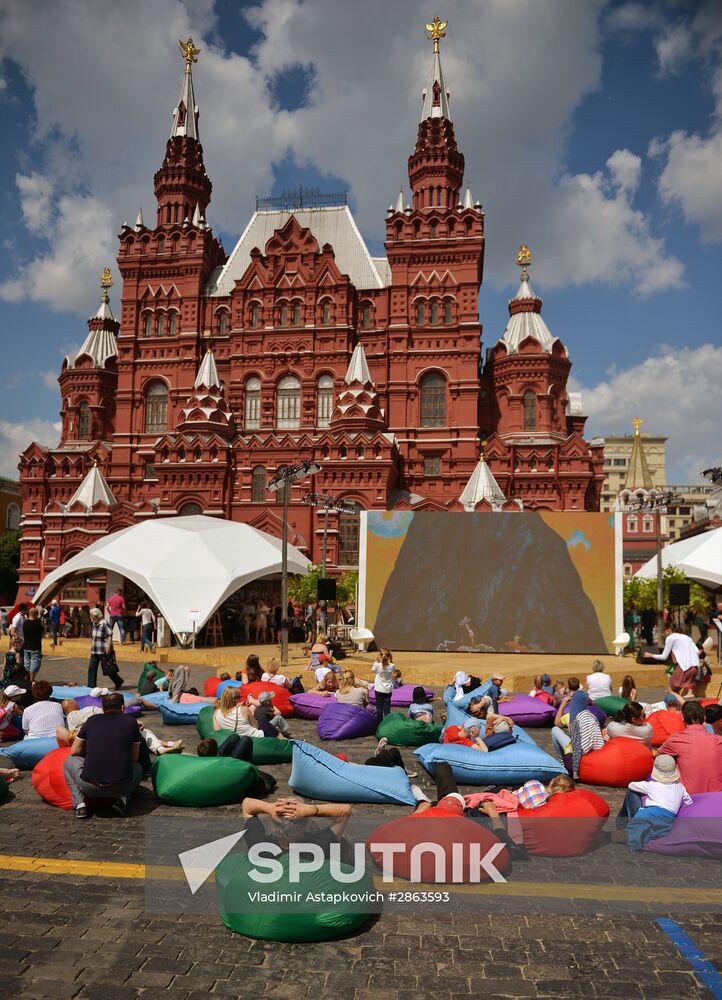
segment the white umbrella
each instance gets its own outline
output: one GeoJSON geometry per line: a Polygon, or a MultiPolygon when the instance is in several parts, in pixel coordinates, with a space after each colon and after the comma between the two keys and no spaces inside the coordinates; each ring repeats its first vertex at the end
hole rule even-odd
{"type": "MultiPolygon", "coordinates": [[[[678,568],[689,578],[711,588],[722,586],[722,527],[667,545],[662,551],[662,567],[671,566],[678,568]]],[[[634,574],[637,578],[656,578],[657,568],[656,556],[651,559],[634,574]]]]}
{"type": "MultiPolygon", "coordinates": [[[[247,582],[281,571],[281,540],[246,524],[201,515],[152,519],[110,534],[89,546],[45,577],[35,596],[36,603],[53,594],[69,579],[101,570],[113,571],[137,584],[150,598],[174,632],[180,635],[193,631],[192,610],[196,621],[195,627],[198,631],[224,600],[247,582]]],[[[297,549],[288,545],[288,569],[290,573],[305,573],[311,562],[297,549]]]]}

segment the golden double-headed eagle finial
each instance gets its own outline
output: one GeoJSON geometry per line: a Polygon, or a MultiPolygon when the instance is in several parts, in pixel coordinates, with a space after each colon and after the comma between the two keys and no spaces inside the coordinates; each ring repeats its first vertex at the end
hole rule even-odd
{"type": "Polygon", "coordinates": [[[201,50],[195,47],[192,37],[189,36],[186,41],[179,40],[179,48],[185,59],[186,63],[186,74],[191,74],[192,63],[197,63],[197,57],[201,50]]]}
{"type": "Polygon", "coordinates": [[[633,424],[635,435],[639,436],[641,427],[644,421],[641,417],[635,416],[633,420],[633,424]]]}
{"type": "Polygon", "coordinates": [[[521,277],[522,281],[527,280],[529,276],[528,271],[528,267],[532,261],[532,254],[530,249],[527,244],[522,244],[517,255],[517,264],[522,268],[521,277]]]}
{"type": "Polygon", "coordinates": [[[113,285],[111,268],[105,267],[101,274],[101,278],[100,282],[101,288],[108,290],[113,285]]]}
{"type": "Polygon", "coordinates": [[[445,31],[448,24],[448,20],[441,20],[438,15],[434,15],[433,21],[425,24],[428,39],[433,41],[434,48],[433,49],[434,53],[439,53],[439,40],[447,35],[445,31]]]}

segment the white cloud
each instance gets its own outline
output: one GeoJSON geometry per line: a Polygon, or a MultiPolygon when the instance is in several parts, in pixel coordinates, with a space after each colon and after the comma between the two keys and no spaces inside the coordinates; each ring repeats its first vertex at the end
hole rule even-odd
{"type": "Polygon", "coordinates": [[[712,465],[722,464],[719,430],[719,409],[714,403],[718,396],[718,373],[722,365],[722,346],[706,344],[699,347],[681,349],[662,344],[657,353],[636,366],[610,372],[605,380],[592,387],[584,387],[575,382],[575,388],[583,390],[585,411],[589,414],[588,435],[629,433],[634,416],[639,415],[645,419],[645,432],[668,437],[667,454],[667,477],[669,482],[691,483],[700,481],[700,471],[712,465]]]}
{"type": "MultiPolygon", "coordinates": [[[[203,50],[194,75],[206,165],[215,187],[208,221],[236,234],[245,226],[256,194],[268,192],[272,181],[271,165],[290,151],[298,161],[349,180],[363,232],[381,243],[385,209],[406,174],[406,160],[414,145],[422,90],[430,65],[430,47],[423,39],[423,23],[436,11],[430,0],[367,0],[362,4],[342,4],[334,0],[265,0],[247,12],[263,35],[252,60],[224,52],[211,1],[162,0],[90,5],[61,0],[45,7],[41,33],[32,5],[6,5],[0,17],[0,45],[20,64],[33,89],[36,111],[35,137],[44,154],[44,166],[35,172],[53,187],[49,248],[5,285],[1,294],[16,301],[28,297],[88,313],[98,270],[107,262],[123,219],[132,222],[141,200],[147,221],[153,218],[152,175],[160,164],[182,73],[176,39],[193,34],[203,50]],[[276,111],[271,94],[276,74],[296,64],[315,67],[308,105],[291,112],[276,111]],[[385,25],[369,42],[369,23],[385,25]]],[[[510,3],[506,0],[448,0],[449,30],[442,54],[459,144],[466,157],[466,175],[487,210],[486,279],[500,286],[514,280],[513,259],[521,240],[532,243],[538,262],[534,273],[546,288],[585,281],[625,283],[643,291],[650,257],[657,258],[655,288],[679,284],[682,267],[631,204],[640,169],[632,153],[612,150],[607,173],[571,175],[563,169],[571,116],[585,96],[600,85],[600,19],[605,0],[510,3]],[[569,267],[569,247],[594,246],[597,266],[569,267]],[[597,206],[614,225],[608,231],[593,214],[597,206]]]]}
{"type": "Polygon", "coordinates": [[[61,423],[40,419],[17,423],[0,420],[0,475],[13,479],[18,479],[18,456],[33,441],[46,446],[54,446],[58,443],[61,427],[61,423]]]}
{"type": "Polygon", "coordinates": [[[48,235],[52,227],[51,201],[53,193],[53,185],[50,179],[34,171],[29,175],[16,174],[16,185],[19,193],[21,208],[26,227],[32,235],[48,235]]]}
{"type": "Polygon", "coordinates": [[[679,24],[670,28],[655,39],[655,46],[661,73],[675,73],[687,62],[692,50],[692,35],[690,29],[684,24],[679,24]]]}
{"type": "Polygon", "coordinates": [[[40,373],[40,377],[42,381],[48,389],[54,392],[58,391],[58,371],[49,370],[40,373]]]}

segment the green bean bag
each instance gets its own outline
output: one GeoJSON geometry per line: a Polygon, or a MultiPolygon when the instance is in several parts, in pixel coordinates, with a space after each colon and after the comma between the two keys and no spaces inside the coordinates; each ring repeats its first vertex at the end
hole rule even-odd
{"type": "Polygon", "coordinates": [[[601,697],[592,703],[602,709],[608,716],[612,716],[619,712],[628,702],[627,699],[616,696],[601,697]]]}
{"type": "MultiPolygon", "coordinates": [[[[336,882],[326,860],[317,871],[303,873],[298,882],[289,882],[288,853],[283,853],[276,860],[283,865],[283,874],[272,882],[257,882],[248,875],[252,867],[245,852],[227,855],[215,871],[219,912],[224,924],[232,931],[256,939],[293,943],[326,941],[344,936],[362,927],[379,904],[364,902],[316,903],[308,896],[323,893],[343,893],[362,896],[375,891],[370,873],[366,872],[358,882],[336,882]],[[300,893],[300,901],[281,903],[254,902],[252,893],[300,893]]],[[[340,866],[342,872],[351,872],[352,868],[345,864],[340,866]]]]}
{"type": "Polygon", "coordinates": [[[377,727],[376,734],[377,739],[386,738],[392,745],[404,747],[419,747],[429,743],[439,743],[441,739],[442,729],[441,725],[414,720],[399,712],[390,712],[377,727]]]}
{"type": "MultiPolygon", "coordinates": [[[[292,759],[292,746],[289,740],[281,740],[270,737],[253,739],[253,755],[252,760],[254,765],[265,765],[281,763],[290,763],[292,759]]],[[[202,739],[214,738],[219,746],[232,734],[230,730],[214,730],[213,725],[213,717],[214,709],[212,705],[208,705],[200,710],[196,724],[198,733],[202,739]]]]}
{"type": "Polygon", "coordinates": [[[258,777],[257,769],[251,764],[231,758],[202,757],[166,754],[158,758],[153,764],[151,773],[154,789],[159,799],[168,804],[193,807],[216,806],[240,802],[251,789],[258,777]]]}

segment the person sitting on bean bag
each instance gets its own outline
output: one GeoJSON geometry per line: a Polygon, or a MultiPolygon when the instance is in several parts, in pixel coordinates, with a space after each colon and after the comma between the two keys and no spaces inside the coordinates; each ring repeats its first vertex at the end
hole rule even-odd
{"type": "Polygon", "coordinates": [[[271,658],[268,662],[266,671],[262,673],[261,681],[265,682],[274,683],[284,687],[290,690],[292,686],[292,682],[287,676],[280,672],[280,661],[276,658],[271,658]]]}
{"type": "MultiPolygon", "coordinates": [[[[606,743],[598,720],[591,712],[585,709],[574,719],[570,721],[569,731],[572,746],[571,777],[578,778],[579,772],[579,766],[582,756],[602,748],[606,743]]],[[[570,766],[566,754],[564,760],[565,766],[570,766]]]]}
{"type": "Polygon", "coordinates": [[[616,843],[625,838],[630,851],[641,851],[648,841],[665,836],[670,830],[682,805],[692,805],[692,798],[680,780],[680,772],[673,757],[668,754],[660,754],[656,757],[650,781],[631,781],[617,820],[618,827],[626,824],[626,831],[618,830],[612,838],[616,843]]]}
{"type": "Polygon", "coordinates": [[[470,720],[465,722],[460,726],[453,725],[447,726],[444,732],[443,739],[443,744],[451,744],[472,747],[472,748],[486,752],[487,748],[482,742],[480,735],[481,727],[480,723],[475,720],[470,720]]]}
{"type": "Polygon", "coordinates": [[[368,692],[368,687],[364,682],[357,680],[354,673],[350,670],[346,670],[341,674],[338,684],[338,689],[336,693],[336,700],[341,703],[353,704],[365,709],[369,705],[368,692]]]}
{"type": "Polygon", "coordinates": [[[434,710],[433,706],[428,700],[425,688],[422,686],[416,686],[412,693],[412,702],[408,710],[408,716],[413,719],[426,722],[433,723],[434,719],[434,710]]]}
{"type": "Polygon", "coordinates": [[[63,711],[59,704],[50,700],[52,695],[53,688],[49,682],[41,680],[33,683],[31,687],[34,703],[24,710],[22,717],[22,726],[26,739],[49,737],[54,737],[58,726],[63,725],[64,721],[63,711]]]}
{"type": "Polygon", "coordinates": [[[338,690],[338,680],[334,671],[327,667],[319,667],[316,671],[317,687],[312,690],[323,697],[335,697],[338,690]]]}
{"type": "Polygon", "coordinates": [[[722,705],[718,704],[713,705],[707,705],[705,708],[705,720],[706,724],[711,726],[714,733],[719,736],[722,736],[722,705]]]}
{"type": "Polygon", "coordinates": [[[586,683],[588,695],[592,702],[604,697],[610,697],[612,694],[612,681],[610,675],[605,672],[604,663],[598,659],[593,661],[592,668],[593,672],[586,676],[586,683]]]}
{"type": "Polygon", "coordinates": [[[529,696],[537,698],[547,704],[554,705],[554,700],[553,693],[549,683],[550,681],[549,675],[537,675],[534,679],[534,687],[529,691],[529,696]],[[546,687],[545,684],[545,677],[546,679],[546,687]]]}
{"type": "Polygon", "coordinates": [[[669,737],[659,749],[658,754],[670,754],[676,759],[681,775],[681,779],[688,792],[693,795],[705,792],[715,792],[722,791],[722,736],[709,732],[704,728],[705,718],[705,710],[697,701],[686,702],[682,709],[682,715],[686,729],[669,737]]]}
{"type": "Polygon", "coordinates": [[[235,674],[235,679],[240,681],[244,684],[260,682],[263,676],[263,671],[257,654],[250,654],[247,658],[245,668],[235,674]]]}
{"type": "Polygon", "coordinates": [[[2,692],[0,690],[0,741],[12,741],[20,739],[22,735],[21,728],[21,718],[23,709],[14,699],[19,698],[26,693],[25,689],[9,683],[2,692]]]}
{"type": "Polygon", "coordinates": [[[634,701],[630,701],[616,715],[613,720],[608,721],[606,728],[607,737],[611,739],[617,737],[626,737],[639,740],[651,749],[653,733],[652,726],[645,720],[645,711],[643,705],[634,701]]]}
{"type": "MultiPolygon", "coordinates": [[[[265,734],[262,729],[255,725],[251,707],[241,703],[241,693],[239,688],[229,687],[223,691],[219,700],[218,707],[213,714],[213,725],[214,729],[232,730],[239,735],[244,735],[253,738],[262,738],[265,734]]],[[[276,733],[279,738],[283,738],[279,732],[276,733]]]]}
{"type": "Polygon", "coordinates": [[[464,671],[457,671],[454,676],[452,683],[455,689],[454,700],[460,700],[464,695],[469,693],[481,685],[481,681],[479,677],[469,674],[464,671]]]}
{"type": "Polygon", "coordinates": [[[353,850],[343,837],[352,812],[352,805],[345,803],[330,803],[308,804],[292,798],[280,798],[273,803],[254,798],[244,798],[243,803],[243,815],[245,819],[245,834],[242,843],[247,849],[259,843],[272,843],[286,852],[291,843],[315,844],[321,847],[326,858],[330,859],[330,849],[333,844],[340,844],[340,862],[353,864],[353,850]],[[331,825],[319,828],[308,826],[308,820],[316,817],[331,820],[331,825]],[[259,817],[265,817],[270,821],[265,825],[259,817]]]}
{"type": "MultiPolygon", "coordinates": [[[[258,703],[254,710],[254,720],[258,728],[262,730],[265,736],[288,738],[289,731],[287,721],[273,704],[273,692],[263,690],[258,696],[258,703]]],[[[255,702],[255,699],[248,698],[248,702],[255,702]]]]}

